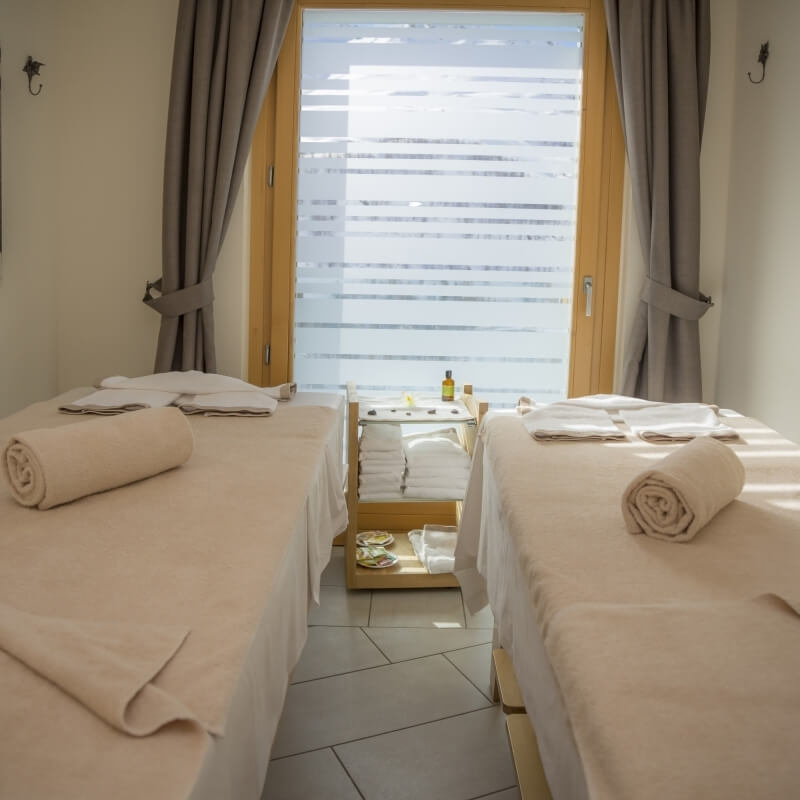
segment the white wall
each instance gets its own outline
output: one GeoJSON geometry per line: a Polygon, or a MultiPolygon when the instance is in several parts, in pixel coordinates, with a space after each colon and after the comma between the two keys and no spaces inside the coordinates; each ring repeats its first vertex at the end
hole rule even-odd
{"type": "Polygon", "coordinates": [[[797,44],[800,27],[800,4],[792,0],[740,0],[735,70],[736,84],[732,162],[718,384],[718,401],[764,421],[795,441],[800,441],[800,359],[797,352],[800,339],[800,268],[798,228],[800,224],[800,159],[798,155],[800,60],[797,44]],[[761,42],[771,43],[765,82],[757,86],[749,83],[746,71],[761,75],[756,60],[761,42]]]}
{"type": "MultiPolygon", "coordinates": [[[[2,50],[2,202],[3,242],[0,266],[0,416],[54,393],[56,385],[56,364],[55,219],[50,177],[55,166],[51,133],[54,121],[54,96],[48,86],[37,98],[28,94],[27,77],[20,71],[28,55],[46,63],[52,51],[52,30],[48,22],[51,4],[45,0],[5,1],[0,4],[0,46],[2,50]]],[[[49,83],[49,65],[41,69],[45,84],[49,83]]]]}
{"type": "MultiPolygon", "coordinates": [[[[711,56],[708,97],[700,162],[701,174],[701,201],[700,290],[713,298],[715,304],[700,321],[700,333],[703,399],[714,403],[716,396],[717,363],[720,323],[722,313],[729,175],[731,162],[734,66],[737,19],[737,4],[728,0],[711,0],[711,56]]],[[[615,388],[620,391],[624,353],[636,309],[645,268],[639,236],[631,200],[630,178],[626,173],[623,207],[623,224],[621,244],[621,264],[615,371],[615,388]]]]}
{"type": "MultiPolygon", "coordinates": [[[[58,145],[59,178],[58,203],[61,209],[59,248],[64,257],[59,270],[58,330],[58,387],[60,391],[109,374],[143,375],[152,369],[160,317],[141,302],[146,280],[159,277],[161,270],[161,230],[163,163],[177,0],[71,0],[64,8],[59,52],[62,60],[59,77],[61,132],[58,145]]],[[[216,271],[218,370],[242,376],[245,359],[246,306],[249,218],[240,196],[216,271]]]]}
{"type": "MultiPolygon", "coordinates": [[[[69,0],[5,0],[0,6],[0,44],[3,48],[3,142],[5,241],[0,299],[0,415],[73,386],[86,385],[107,374],[143,375],[152,369],[160,317],[141,302],[146,280],[160,276],[163,159],[177,0],[69,0]],[[42,70],[45,88],[38,98],[28,96],[25,76],[19,71],[28,52],[47,64],[42,70]]],[[[218,369],[242,377],[246,370],[247,301],[249,266],[249,204],[245,185],[237,203],[216,272],[218,369]]]]}

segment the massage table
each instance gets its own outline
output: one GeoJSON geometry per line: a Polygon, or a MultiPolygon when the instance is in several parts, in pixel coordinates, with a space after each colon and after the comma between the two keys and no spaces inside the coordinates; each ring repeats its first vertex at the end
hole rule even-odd
{"type": "MultiPolygon", "coordinates": [[[[343,398],[331,394],[300,393],[267,418],[188,417],[195,440],[194,453],[185,465],[156,476],[45,511],[18,506],[0,480],[0,602],[34,614],[123,625],[154,623],[187,627],[189,635],[152,684],[166,692],[175,691],[207,726],[177,721],[148,736],[134,737],[115,730],[72,697],[0,650],[0,798],[119,798],[235,800],[260,796],[289,678],[306,640],[308,604],[319,599],[320,574],[329,560],[332,539],[346,527],[347,515],[342,482],[343,398]]],[[[84,421],[57,412],[58,406],[88,393],[80,389],[27,408],[0,421],[0,444],[20,431],[84,421]]]]}
{"type": "Polygon", "coordinates": [[[723,421],[737,430],[741,441],[731,445],[746,467],[745,490],[688,543],[668,543],[626,532],[619,504],[628,481],[676,447],[628,438],[627,442],[534,442],[518,415],[490,412],[480,431],[459,533],[455,570],[467,605],[474,613],[488,602],[495,618],[495,643],[509,652],[554,800],[770,797],[800,796],[800,689],[800,619],[773,597],[752,600],[768,592],[800,601],[800,447],[754,420],[732,414],[723,421]]]}

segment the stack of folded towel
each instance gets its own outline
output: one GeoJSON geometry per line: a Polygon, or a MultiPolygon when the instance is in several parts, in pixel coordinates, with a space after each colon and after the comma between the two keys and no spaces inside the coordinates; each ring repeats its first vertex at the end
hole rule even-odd
{"type": "Polygon", "coordinates": [[[406,464],[400,426],[391,424],[370,424],[365,426],[359,442],[359,497],[363,500],[391,499],[402,497],[402,485],[406,464]]]}
{"type": "Polygon", "coordinates": [[[404,436],[403,441],[408,469],[405,484],[405,496],[423,499],[463,499],[469,477],[471,459],[460,443],[455,428],[404,436]]]}
{"type": "Polygon", "coordinates": [[[625,439],[625,433],[617,427],[605,409],[579,406],[564,403],[531,408],[522,418],[524,426],[535,439],[541,441],[589,441],[593,440],[610,441],[625,439]]]}
{"type": "Polygon", "coordinates": [[[688,441],[696,437],[707,436],[725,441],[733,441],[739,438],[736,430],[723,423],[718,416],[714,407],[698,403],[677,403],[637,409],[620,410],[620,416],[634,434],[647,441],[660,442],[688,441]]]}
{"type": "Polygon", "coordinates": [[[431,525],[425,525],[422,530],[413,530],[409,532],[408,537],[418,558],[430,574],[449,573],[453,571],[455,560],[454,556],[457,539],[457,528],[453,526],[431,525]]]}
{"type": "Polygon", "coordinates": [[[288,401],[296,394],[296,384],[288,383],[273,387],[259,387],[233,377],[191,370],[168,372],[134,378],[115,376],[102,380],[97,391],[59,407],[63,413],[113,415],[129,411],[175,405],[186,414],[199,414],[207,416],[270,416],[276,409],[279,401],[288,401]]]}

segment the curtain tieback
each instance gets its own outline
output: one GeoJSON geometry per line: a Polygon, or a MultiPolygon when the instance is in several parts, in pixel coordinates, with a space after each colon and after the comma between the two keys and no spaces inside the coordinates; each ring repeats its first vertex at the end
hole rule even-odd
{"type": "Polygon", "coordinates": [[[210,277],[194,285],[166,294],[155,297],[150,293],[152,289],[162,293],[162,278],[153,282],[147,281],[143,302],[159,313],[164,317],[177,317],[211,305],[214,299],[213,283],[210,277]]]}
{"type": "Polygon", "coordinates": [[[689,320],[699,320],[713,305],[711,298],[701,294],[699,300],[684,294],[646,277],[641,296],[643,301],[673,316],[689,320]]]}

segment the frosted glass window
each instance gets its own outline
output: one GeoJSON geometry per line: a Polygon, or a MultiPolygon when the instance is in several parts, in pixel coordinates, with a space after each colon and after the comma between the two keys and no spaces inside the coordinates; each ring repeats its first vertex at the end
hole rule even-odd
{"type": "Polygon", "coordinates": [[[363,390],[434,390],[448,368],[458,383],[472,382],[476,393],[496,404],[511,404],[523,392],[543,401],[566,397],[575,252],[584,19],[582,14],[523,12],[375,11],[306,10],[303,15],[299,141],[294,342],[294,378],[303,388],[331,390],[354,380],[363,390]]]}

